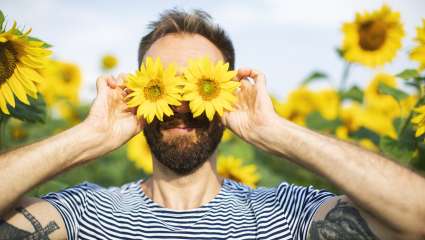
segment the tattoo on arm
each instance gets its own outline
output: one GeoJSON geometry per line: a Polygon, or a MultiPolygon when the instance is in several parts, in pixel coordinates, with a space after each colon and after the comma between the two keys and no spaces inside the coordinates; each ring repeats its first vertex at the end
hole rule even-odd
{"type": "Polygon", "coordinates": [[[25,231],[5,222],[4,220],[0,219],[0,240],[9,240],[13,239],[20,240],[49,240],[48,236],[53,232],[59,228],[55,221],[50,221],[46,227],[42,227],[41,223],[31,214],[24,208],[20,207],[15,210],[23,214],[26,219],[31,223],[34,229],[34,232],[25,231]]]}
{"type": "Polygon", "coordinates": [[[333,209],[329,211],[324,220],[314,221],[310,227],[309,236],[308,240],[349,240],[353,239],[364,240],[379,240],[377,236],[375,236],[369,227],[366,221],[360,214],[358,210],[347,202],[339,200],[333,209]]]}

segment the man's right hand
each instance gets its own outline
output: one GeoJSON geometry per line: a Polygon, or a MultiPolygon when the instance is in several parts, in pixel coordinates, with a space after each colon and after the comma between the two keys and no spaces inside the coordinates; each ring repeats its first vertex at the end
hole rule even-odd
{"type": "Polygon", "coordinates": [[[96,83],[97,95],[91,108],[88,117],[80,124],[87,129],[87,134],[92,134],[99,137],[101,143],[95,155],[100,156],[117,148],[124,144],[143,129],[145,120],[136,118],[135,109],[129,109],[126,104],[125,101],[126,92],[123,83],[125,78],[125,74],[121,74],[116,78],[109,76],[102,76],[98,78],[96,83]]]}

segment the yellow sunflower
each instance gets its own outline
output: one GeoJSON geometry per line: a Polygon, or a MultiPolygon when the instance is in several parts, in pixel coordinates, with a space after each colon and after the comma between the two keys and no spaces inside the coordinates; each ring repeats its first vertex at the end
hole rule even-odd
{"type": "Polygon", "coordinates": [[[384,84],[390,87],[397,88],[397,83],[396,79],[393,75],[382,73],[378,73],[369,84],[366,88],[364,94],[366,106],[371,109],[383,114],[389,117],[397,117],[400,113],[400,106],[396,99],[389,95],[383,94],[379,91],[379,85],[384,84]]]}
{"type": "Polygon", "coordinates": [[[132,92],[126,97],[130,100],[127,103],[129,107],[137,107],[137,118],[142,116],[148,121],[146,122],[151,123],[156,115],[158,120],[163,121],[163,115],[169,116],[173,115],[173,112],[169,105],[180,105],[180,97],[182,80],[176,76],[176,70],[173,64],[164,69],[160,59],[158,57],[155,61],[149,56],[146,61],[134,75],[130,74],[126,80],[126,85],[132,92]]]}
{"type": "Polygon", "coordinates": [[[273,104],[279,115],[297,124],[304,126],[306,117],[311,113],[316,111],[320,113],[323,117],[329,120],[335,119],[337,117],[340,101],[338,93],[333,89],[322,89],[316,92],[312,91],[306,86],[302,86],[292,91],[291,91],[285,103],[281,103],[278,101],[272,99],[273,104]]]}
{"type": "Polygon", "coordinates": [[[207,57],[189,61],[188,67],[184,73],[184,76],[186,80],[183,92],[184,90],[183,100],[190,101],[189,105],[194,117],[200,116],[204,111],[210,122],[213,118],[216,111],[221,117],[226,109],[229,111],[233,110],[233,105],[236,101],[235,90],[240,86],[239,82],[233,80],[236,75],[236,71],[229,71],[229,64],[219,60],[215,65],[210,59],[206,58],[207,57]]]}
{"type": "Polygon", "coordinates": [[[422,27],[419,27],[415,30],[417,30],[417,34],[415,39],[418,43],[419,45],[413,49],[411,53],[410,54],[410,58],[420,63],[419,69],[421,70],[425,69],[425,19],[423,19],[422,22],[422,27]]]}
{"type": "Polygon", "coordinates": [[[398,12],[394,12],[385,4],[382,8],[373,12],[366,12],[363,14],[357,13],[354,22],[344,23],[342,29],[344,36],[342,47],[344,58],[348,61],[363,64],[370,67],[375,67],[391,61],[395,56],[397,52],[402,46],[402,39],[404,35],[404,31],[403,26],[400,20],[400,15],[398,12]]]}
{"type": "Polygon", "coordinates": [[[45,68],[41,72],[45,80],[39,86],[40,92],[42,92],[46,102],[48,106],[52,106],[58,101],[64,99],[75,105],[79,105],[79,92],[81,85],[81,72],[78,66],[73,63],[55,60],[49,60],[45,68]]]}
{"type": "Polygon", "coordinates": [[[232,130],[226,129],[225,129],[223,133],[223,135],[221,141],[223,143],[227,142],[231,140],[235,137],[231,131],[232,130]]]}
{"type": "Polygon", "coordinates": [[[305,124],[305,119],[308,114],[316,110],[316,100],[314,92],[309,89],[309,88],[305,86],[301,86],[301,87],[294,90],[290,92],[286,101],[278,107],[281,109],[279,112],[281,116],[297,124],[304,126],[305,124]]]}
{"type": "Polygon", "coordinates": [[[233,156],[219,156],[217,160],[217,171],[220,176],[234,180],[240,182],[253,188],[255,188],[257,183],[260,179],[260,175],[257,172],[257,168],[255,164],[243,165],[242,160],[233,156]]]}
{"type": "Polygon", "coordinates": [[[128,159],[134,162],[136,167],[141,169],[147,174],[151,174],[153,170],[152,159],[152,157],[150,149],[143,133],[144,132],[141,132],[130,140],[128,143],[127,151],[127,155],[128,159]]]}
{"type": "Polygon", "coordinates": [[[417,138],[425,133],[425,105],[423,105],[419,107],[414,109],[414,110],[417,114],[411,121],[417,128],[415,135],[417,138]]]}
{"type": "Polygon", "coordinates": [[[116,67],[118,63],[118,62],[117,58],[113,55],[107,54],[102,57],[101,64],[103,70],[110,70],[116,67]]]}
{"type": "Polygon", "coordinates": [[[0,30],[0,110],[5,114],[10,114],[7,104],[14,108],[15,106],[15,97],[25,104],[30,105],[27,95],[37,99],[37,92],[38,90],[36,84],[42,82],[43,80],[38,71],[39,69],[43,68],[51,52],[43,47],[45,42],[34,40],[29,37],[30,30],[22,34],[16,27],[16,21],[9,31],[0,30]]]}

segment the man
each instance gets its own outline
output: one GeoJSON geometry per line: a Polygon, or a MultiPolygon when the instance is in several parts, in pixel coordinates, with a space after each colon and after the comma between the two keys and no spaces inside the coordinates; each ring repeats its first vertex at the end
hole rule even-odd
{"type": "MultiPolygon", "coordinates": [[[[277,116],[267,92],[264,74],[252,69],[239,69],[237,77],[241,84],[235,111],[226,113],[221,119],[217,114],[212,122],[205,121],[205,116],[193,118],[186,103],[174,108],[175,116],[148,124],[137,120],[132,110],[127,108],[123,98],[127,93],[122,84],[123,75],[118,79],[108,76],[97,79],[97,94],[88,116],[81,124],[41,141],[0,155],[0,208],[3,220],[0,224],[0,239],[312,239],[316,240],[343,239],[425,239],[425,180],[420,176],[379,155],[342,141],[305,129],[277,116]],[[347,195],[340,196],[308,187],[295,186],[284,182],[274,188],[252,189],[244,185],[218,176],[215,167],[215,152],[225,126],[247,142],[265,151],[293,161],[328,179],[347,195]],[[154,156],[154,171],[150,178],[133,182],[120,187],[103,188],[91,183],[86,183],[36,199],[22,196],[39,184],[73,167],[89,161],[118,148],[141,130],[144,131],[154,156]]],[[[234,50],[230,40],[221,28],[213,24],[206,13],[199,11],[192,13],[172,10],[164,13],[158,21],[151,24],[152,31],[142,39],[139,51],[139,65],[149,56],[161,58],[164,64],[175,63],[180,67],[180,74],[190,58],[207,56],[214,62],[224,60],[234,67],[234,50]]]]}

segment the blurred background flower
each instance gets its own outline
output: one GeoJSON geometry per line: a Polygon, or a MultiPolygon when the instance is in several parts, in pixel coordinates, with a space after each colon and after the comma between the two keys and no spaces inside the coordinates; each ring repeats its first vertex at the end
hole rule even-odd
{"type": "Polygon", "coordinates": [[[112,70],[112,69],[116,68],[118,64],[118,60],[114,55],[110,54],[107,54],[103,56],[101,62],[101,68],[106,71],[112,70]]]}
{"type": "Polygon", "coordinates": [[[344,38],[342,46],[342,52],[347,61],[354,62],[366,65],[366,66],[375,67],[392,61],[402,44],[402,39],[404,36],[403,26],[400,20],[400,16],[399,12],[392,11],[390,7],[384,4],[380,9],[370,12],[356,13],[355,21],[346,23],[343,25],[342,30],[344,33],[344,38]]]}
{"type": "Polygon", "coordinates": [[[253,164],[244,165],[242,159],[237,158],[233,156],[218,156],[217,161],[217,171],[219,175],[233,180],[239,182],[243,183],[255,189],[257,183],[261,179],[257,172],[257,167],[253,164]]]}

